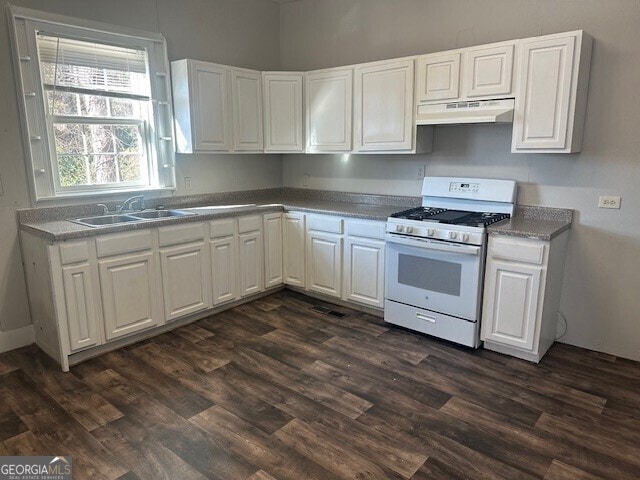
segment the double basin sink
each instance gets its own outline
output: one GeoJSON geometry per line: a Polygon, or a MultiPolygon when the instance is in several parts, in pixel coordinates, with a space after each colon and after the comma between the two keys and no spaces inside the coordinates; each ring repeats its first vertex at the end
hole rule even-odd
{"type": "Polygon", "coordinates": [[[73,222],[87,226],[94,227],[111,225],[125,223],[138,222],[147,220],[194,215],[196,213],[179,210],[146,210],[123,214],[110,214],[72,220],[73,222]]]}

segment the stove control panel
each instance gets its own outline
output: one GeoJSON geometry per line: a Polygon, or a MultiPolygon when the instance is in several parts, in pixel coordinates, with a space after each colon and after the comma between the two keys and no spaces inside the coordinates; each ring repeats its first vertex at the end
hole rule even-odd
{"type": "Polygon", "coordinates": [[[480,187],[479,183],[469,183],[455,182],[451,182],[449,186],[449,192],[455,192],[474,193],[478,193],[480,187]]]}
{"type": "Polygon", "coordinates": [[[386,227],[386,232],[397,235],[427,238],[465,244],[476,245],[484,245],[486,235],[483,228],[445,224],[438,226],[432,225],[428,226],[424,223],[407,221],[403,219],[389,218],[386,227]]]}

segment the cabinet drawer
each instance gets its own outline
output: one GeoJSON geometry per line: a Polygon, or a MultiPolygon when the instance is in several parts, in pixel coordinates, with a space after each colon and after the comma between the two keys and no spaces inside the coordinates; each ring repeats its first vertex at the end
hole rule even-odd
{"type": "Polygon", "coordinates": [[[152,238],[151,231],[147,230],[138,232],[129,232],[125,234],[111,235],[96,239],[97,253],[98,257],[102,257],[127,253],[145,250],[152,248],[152,238]]]}
{"type": "Polygon", "coordinates": [[[346,222],[346,233],[350,236],[358,236],[368,238],[384,239],[385,229],[385,222],[379,222],[351,221],[350,220],[346,222]]]}
{"type": "Polygon", "coordinates": [[[340,217],[326,216],[307,216],[307,222],[308,230],[322,231],[325,232],[343,234],[343,221],[340,217]]]}
{"type": "Polygon", "coordinates": [[[205,236],[204,227],[204,223],[198,223],[194,224],[176,225],[159,228],[159,244],[161,247],[169,245],[173,245],[201,240],[203,240],[205,236]]]}
{"type": "Polygon", "coordinates": [[[517,241],[505,239],[493,238],[489,244],[489,256],[493,258],[498,258],[541,265],[545,262],[545,245],[540,243],[527,243],[524,241],[517,241]]]}
{"type": "Polygon", "coordinates": [[[209,222],[210,228],[210,234],[211,238],[218,238],[232,236],[236,233],[236,218],[224,218],[226,219],[216,220],[209,222]]]}
{"type": "Polygon", "coordinates": [[[384,305],[384,318],[385,322],[400,326],[434,336],[466,345],[475,346],[479,345],[479,335],[477,323],[453,317],[446,316],[438,313],[387,300],[384,305]]]}
{"type": "Polygon", "coordinates": [[[239,225],[239,233],[246,233],[255,231],[260,230],[262,222],[262,216],[252,216],[242,217],[238,219],[239,225]]]}
{"type": "Polygon", "coordinates": [[[83,261],[87,261],[89,258],[89,249],[88,244],[85,240],[81,242],[76,242],[65,244],[60,245],[60,257],[62,265],[66,264],[75,263],[83,261]]]}

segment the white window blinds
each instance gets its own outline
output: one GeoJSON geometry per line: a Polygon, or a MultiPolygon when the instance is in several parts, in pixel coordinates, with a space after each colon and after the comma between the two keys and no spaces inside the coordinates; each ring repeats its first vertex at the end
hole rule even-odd
{"type": "Polygon", "coordinates": [[[142,50],[60,37],[37,33],[37,45],[43,83],[45,90],[69,91],[79,93],[110,94],[132,98],[147,99],[151,96],[146,52],[142,50]]]}

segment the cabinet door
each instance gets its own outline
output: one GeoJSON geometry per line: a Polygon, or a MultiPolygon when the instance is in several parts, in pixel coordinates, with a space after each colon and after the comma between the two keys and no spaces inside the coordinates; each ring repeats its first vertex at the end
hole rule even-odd
{"type": "Polygon", "coordinates": [[[282,213],[264,214],[264,227],[265,277],[265,287],[270,287],[283,284],[283,245],[282,236],[283,226],[282,213]]]}
{"type": "Polygon", "coordinates": [[[158,287],[158,275],[155,255],[149,252],[111,259],[104,259],[99,261],[99,272],[102,291],[102,299],[106,337],[108,341],[162,324],[162,315],[160,303],[160,293],[158,287]]]}
{"type": "Polygon", "coordinates": [[[352,237],[348,237],[345,242],[344,263],[345,299],[356,302],[382,308],[384,304],[384,251],[385,245],[383,241],[352,237]]]}
{"type": "Polygon", "coordinates": [[[572,74],[574,58],[575,36],[536,40],[532,39],[524,40],[522,44],[522,58],[519,79],[519,94],[516,103],[513,131],[515,149],[564,149],[567,145],[570,102],[572,94],[572,74]]]}
{"type": "Polygon", "coordinates": [[[234,150],[239,151],[247,151],[262,152],[264,147],[263,138],[262,87],[261,72],[238,69],[232,69],[231,74],[232,98],[233,102],[234,150]]]}
{"type": "Polygon", "coordinates": [[[238,285],[238,276],[237,274],[238,266],[237,245],[238,241],[237,236],[232,236],[222,237],[213,239],[210,244],[211,248],[212,282],[213,304],[218,305],[239,298],[238,285]]]}
{"type": "Polygon", "coordinates": [[[284,273],[284,283],[290,285],[301,287],[305,287],[305,214],[291,213],[284,214],[283,231],[284,273]]]}
{"type": "Polygon", "coordinates": [[[165,320],[169,321],[211,307],[210,300],[211,285],[209,252],[203,241],[193,244],[164,249],[160,251],[161,265],[161,271],[165,311],[165,320]]]}
{"type": "Polygon", "coordinates": [[[413,92],[414,80],[414,60],[407,60],[357,68],[355,72],[354,107],[355,114],[354,123],[355,151],[408,151],[414,148],[413,92]]]}
{"type": "Polygon", "coordinates": [[[460,95],[459,89],[460,67],[460,53],[454,53],[443,55],[426,55],[418,58],[418,87],[417,92],[418,102],[424,102],[448,100],[456,100],[460,95]]]}
{"type": "Polygon", "coordinates": [[[536,326],[540,309],[540,301],[539,294],[543,268],[505,262],[489,261],[487,265],[484,314],[482,320],[482,339],[528,350],[533,350],[534,346],[536,326]]]}
{"type": "Polygon", "coordinates": [[[513,59],[514,59],[515,44],[501,46],[472,48],[466,52],[466,60],[464,72],[465,84],[465,92],[468,97],[502,97],[510,95],[512,91],[513,59]]]}
{"type": "Polygon", "coordinates": [[[306,151],[310,153],[325,152],[347,152],[352,150],[352,100],[353,70],[348,68],[343,70],[334,70],[327,72],[307,73],[305,77],[307,146],[306,151]]]}
{"type": "Polygon", "coordinates": [[[264,110],[265,152],[300,152],[304,151],[303,126],[303,98],[302,94],[303,84],[303,73],[297,73],[263,72],[264,110]]]}
{"type": "Polygon", "coordinates": [[[240,285],[240,294],[242,297],[261,292],[264,288],[264,260],[262,235],[259,230],[254,232],[239,235],[240,285]]]}
{"type": "Polygon", "coordinates": [[[201,152],[229,151],[231,147],[230,134],[230,121],[227,82],[228,84],[228,71],[225,67],[198,62],[192,62],[190,68],[193,93],[191,101],[193,120],[193,130],[195,150],[201,152]]]}
{"type": "Polygon", "coordinates": [[[75,351],[100,344],[99,323],[99,312],[94,293],[94,284],[92,270],[88,262],[76,265],[62,266],[62,272],[69,341],[71,351],[75,351]]]}
{"type": "Polygon", "coordinates": [[[344,239],[340,235],[321,232],[309,231],[307,239],[307,289],[335,297],[341,297],[342,243],[344,239]]]}

